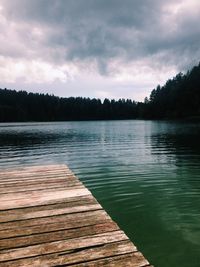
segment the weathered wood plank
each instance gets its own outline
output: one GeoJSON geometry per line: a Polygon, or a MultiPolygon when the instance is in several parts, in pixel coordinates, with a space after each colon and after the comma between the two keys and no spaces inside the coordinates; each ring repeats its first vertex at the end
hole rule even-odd
{"type": "Polygon", "coordinates": [[[84,186],[78,183],[76,184],[75,182],[74,184],[72,183],[67,184],[66,182],[61,182],[63,183],[53,183],[47,184],[49,183],[42,184],[44,183],[37,185],[27,185],[23,187],[19,186],[0,188],[0,196],[1,194],[16,193],[20,193],[31,191],[43,191],[41,190],[48,191],[63,190],[64,188],[69,189],[79,188],[83,188],[84,186]]]}
{"type": "Polygon", "coordinates": [[[37,175],[54,174],[72,174],[72,173],[69,169],[65,168],[61,168],[63,169],[50,169],[42,170],[38,169],[28,170],[21,171],[17,169],[18,170],[10,171],[1,171],[0,175],[1,177],[6,176],[4,177],[10,176],[15,177],[22,176],[27,177],[37,175]]]}
{"type": "MultiPolygon", "coordinates": [[[[149,263],[140,252],[136,252],[134,253],[128,253],[124,255],[117,256],[105,258],[99,260],[91,261],[86,263],[76,264],[76,267],[152,267],[154,266],[150,266],[149,263]]],[[[64,266],[68,266],[66,265],[61,265],[64,266]]]]}
{"type": "Polygon", "coordinates": [[[64,164],[58,164],[54,165],[53,164],[49,165],[36,165],[21,167],[15,168],[5,169],[1,171],[2,174],[7,173],[11,173],[24,172],[22,173],[29,172],[41,172],[49,170],[55,170],[59,171],[63,169],[63,170],[67,170],[71,172],[71,170],[64,164]]]}
{"type": "MultiPolygon", "coordinates": [[[[29,207],[31,208],[36,207],[52,205],[56,204],[65,203],[70,203],[75,201],[79,201],[80,199],[87,198],[93,198],[93,196],[91,195],[87,195],[85,196],[78,196],[72,197],[70,198],[66,197],[59,199],[55,199],[45,202],[47,203],[39,204],[35,203],[35,205],[27,205],[26,207],[26,205],[22,207],[15,207],[14,209],[28,208],[29,207]]],[[[0,208],[0,214],[3,211],[13,210],[12,206],[11,208],[7,209],[3,209],[1,210],[0,208]]]]}
{"type": "Polygon", "coordinates": [[[13,168],[5,169],[1,170],[1,174],[3,175],[8,173],[12,174],[25,173],[29,174],[30,173],[39,173],[55,171],[66,171],[70,173],[72,173],[72,171],[65,165],[61,166],[59,165],[54,167],[53,165],[46,165],[42,166],[35,166],[20,168],[18,167],[17,169],[13,168]]]}
{"type": "MultiPolygon", "coordinates": [[[[102,209],[102,208],[96,200],[90,196],[85,196],[87,197],[82,197],[81,199],[77,199],[77,201],[67,202],[63,202],[49,205],[37,206],[25,208],[14,209],[2,211],[0,213],[0,223],[3,222],[14,221],[26,219],[34,218],[41,213],[39,217],[45,217],[45,214],[47,214],[47,212],[50,212],[62,209],[76,209],[83,206],[88,206],[89,208],[88,209],[92,208],[89,206],[93,206],[96,205],[100,208],[102,209]]],[[[65,213],[67,213],[66,210],[65,213]]]]}
{"type": "Polygon", "coordinates": [[[38,176],[38,175],[27,177],[20,176],[15,178],[14,178],[11,176],[6,177],[4,178],[0,178],[0,184],[7,183],[5,184],[9,183],[26,182],[36,181],[43,180],[52,180],[50,179],[57,180],[62,179],[64,178],[68,180],[78,181],[80,182],[79,180],[74,178],[73,175],[61,174],[57,175],[55,174],[49,175],[45,174],[47,175],[42,175],[38,176]]]}
{"type": "Polygon", "coordinates": [[[40,177],[42,178],[49,177],[49,178],[56,177],[65,177],[63,176],[69,177],[73,177],[73,179],[78,181],[78,179],[72,172],[65,170],[58,171],[54,170],[53,171],[35,172],[25,173],[27,172],[22,172],[8,173],[10,172],[4,173],[5,174],[0,173],[0,182],[3,181],[8,180],[6,181],[13,180],[27,180],[35,178],[36,179],[40,177]]]}
{"type": "Polygon", "coordinates": [[[86,256],[87,254],[87,257],[88,261],[96,259],[108,257],[112,255],[117,255],[135,251],[136,250],[134,246],[131,242],[127,241],[120,241],[122,242],[100,244],[100,242],[96,243],[99,245],[92,245],[83,249],[67,251],[63,251],[63,253],[51,254],[38,257],[31,258],[11,261],[9,262],[3,262],[3,263],[5,267],[10,266],[8,267],[16,266],[21,267],[30,266],[34,267],[43,266],[57,266],[67,264],[68,266],[73,263],[73,266],[77,266],[78,263],[85,261],[86,256]]]}
{"type": "Polygon", "coordinates": [[[54,176],[64,175],[68,176],[75,175],[71,172],[63,169],[64,170],[52,170],[41,172],[37,171],[39,172],[34,171],[32,172],[10,172],[0,173],[0,178],[4,179],[8,178],[17,179],[21,177],[21,178],[28,179],[32,177],[45,176],[51,176],[56,175],[54,176]]]}
{"type": "MultiPolygon", "coordinates": [[[[42,181],[40,180],[32,182],[26,183],[21,182],[15,183],[9,183],[4,185],[0,185],[0,191],[5,192],[2,190],[8,189],[19,188],[23,188],[25,189],[31,187],[38,186],[59,185],[63,183],[64,184],[67,186],[69,185],[69,187],[75,185],[82,185],[81,183],[73,181],[72,179],[70,182],[70,180],[66,182],[66,177],[65,179],[61,179],[57,181],[53,180],[46,180],[42,181]]],[[[37,191],[36,189],[35,191],[37,191]]]]}
{"type": "Polygon", "coordinates": [[[27,214],[24,214],[17,218],[9,217],[5,217],[4,219],[5,221],[3,222],[17,220],[22,220],[35,218],[39,218],[53,216],[66,214],[70,214],[82,212],[89,211],[98,210],[102,210],[102,207],[98,204],[94,204],[96,205],[82,205],[74,207],[60,208],[61,209],[42,211],[38,211],[27,214]]]}
{"type": "MultiPolygon", "coordinates": [[[[0,202],[7,201],[17,200],[21,200],[28,201],[28,198],[35,200],[35,198],[38,199],[40,198],[41,200],[46,199],[53,199],[58,197],[58,195],[62,195],[66,196],[67,195],[68,197],[73,196],[85,195],[89,195],[91,193],[84,187],[80,188],[82,189],[76,188],[71,188],[69,189],[67,188],[63,190],[57,190],[57,194],[56,194],[53,192],[40,192],[36,191],[32,192],[12,193],[9,193],[4,195],[0,195],[0,202]]],[[[0,208],[2,205],[2,203],[0,203],[0,208]]]]}
{"type": "Polygon", "coordinates": [[[61,230],[55,231],[51,233],[50,232],[46,233],[42,233],[25,236],[1,239],[0,242],[0,250],[5,249],[17,248],[20,247],[34,245],[44,243],[61,240],[65,240],[84,236],[88,236],[119,230],[118,226],[114,222],[110,221],[106,221],[100,224],[90,225],[85,226],[71,229],[61,230]]]}
{"type": "Polygon", "coordinates": [[[32,257],[42,255],[58,252],[64,252],[72,250],[78,250],[84,248],[92,247],[110,243],[128,240],[127,236],[122,232],[122,231],[118,230],[116,231],[94,235],[87,237],[74,238],[69,240],[64,240],[47,243],[36,245],[25,247],[13,249],[0,251],[0,262],[5,261],[17,259],[24,258],[32,257]]]}
{"type": "Polygon", "coordinates": [[[107,214],[104,210],[96,210],[94,211],[87,211],[78,213],[68,214],[64,214],[46,217],[29,219],[25,220],[14,221],[2,223],[0,225],[0,230],[16,229],[24,227],[30,227],[34,226],[51,224],[56,223],[65,222],[67,226],[68,225],[71,225],[73,228],[73,222],[75,226],[77,221],[88,221],[90,224],[94,217],[98,218],[99,222],[108,218],[110,217],[107,214]]]}
{"type": "Polygon", "coordinates": [[[2,195],[0,195],[0,210],[19,208],[23,207],[40,205],[49,204],[53,202],[55,200],[63,199],[67,197],[68,198],[80,196],[85,196],[90,194],[90,192],[85,188],[81,189],[63,190],[59,190],[55,192],[48,192],[42,193],[44,192],[37,193],[39,192],[23,193],[21,197],[22,198],[12,198],[12,196],[2,195]]]}
{"type": "Polygon", "coordinates": [[[76,182],[74,181],[81,183],[71,175],[62,174],[64,175],[56,176],[57,175],[49,176],[34,176],[28,179],[24,179],[20,177],[18,178],[20,179],[16,179],[8,178],[10,177],[4,179],[0,179],[0,185],[4,185],[6,182],[6,185],[12,184],[11,185],[19,183],[28,183],[26,184],[33,182],[48,181],[52,181],[59,182],[61,180],[73,181],[76,182]]]}
{"type": "Polygon", "coordinates": [[[76,218],[76,221],[66,221],[66,220],[58,222],[44,224],[42,225],[35,225],[27,227],[9,229],[1,230],[0,233],[0,238],[2,239],[7,238],[11,238],[20,236],[24,236],[33,235],[41,233],[47,233],[51,234],[51,232],[60,231],[58,230],[76,229],[82,227],[90,226],[102,223],[108,223],[112,222],[111,218],[107,217],[106,218],[102,218],[98,216],[94,215],[96,216],[91,216],[86,219],[80,218],[76,218]]]}

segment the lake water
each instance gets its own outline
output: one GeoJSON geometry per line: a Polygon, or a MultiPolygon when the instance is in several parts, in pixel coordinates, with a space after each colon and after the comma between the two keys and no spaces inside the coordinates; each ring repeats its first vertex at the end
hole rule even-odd
{"type": "Polygon", "coordinates": [[[135,121],[112,121],[37,123],[24,123],[0,124],[0,169],[5,168],[26,165],[34,165],[62,163],[67,164],[92,192],[102,205],[155,267],[200,267],[200,124],[177,122],[135,121]]]}

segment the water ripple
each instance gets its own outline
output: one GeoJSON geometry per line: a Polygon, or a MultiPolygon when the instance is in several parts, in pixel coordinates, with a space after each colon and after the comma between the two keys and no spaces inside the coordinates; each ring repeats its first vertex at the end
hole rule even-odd
{"type": "Polygon", "coordinates": [[[47,123],[13,123],[0,125],[0,168],[16,167],[22,165],[30,165],[64,163],[68,165],[91,190],[103,206],[151,261],[155,266],[168,267],[190,267],[193,258],[193,267],[198,267],[200,259],[200,197],[200,125],[188,124],[181,122],[124,121],[99,122],[69,122],[47,123]]]}

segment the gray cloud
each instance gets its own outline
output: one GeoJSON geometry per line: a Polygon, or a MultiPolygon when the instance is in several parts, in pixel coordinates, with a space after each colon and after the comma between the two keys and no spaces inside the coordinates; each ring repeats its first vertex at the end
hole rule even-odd
{"type": "MultiPolygon", "coordinates": [[[[7,0],[2,2],[6,16],[9,21],[16,22],[26,23],[30,28],[34,26],[46,30],[46,35],[40,44],[48,47],[63,48],[64,52],[63,59],[90,59],[94,57],[98,59],[105,60],[123,56],[127,59],[131,59],[140,56],[145,56],[151,53],[155,54],[161,51],[174,50],[188,50],[190,46],[199,46],[200,38],[198,27],[193,27],[198,24],[199,19],[198,14],[183,18],[178,22],[177,29],[172,33],[168,33],[168,27],[173,27],[169,21],[167,25],[162,25],[163,18],[166,14],[162,9],[167,1],[147,0],[127,0],[123,1],[115,0],[67,0],[36,0],[32,1],[22,0],[7,0]]],[[[24,36],[26,40],[31,42],[31,31],[24,36]]],[[[192,52],[194,47],[191,47],[192,52]]]]}
{"type": "Polygon", "coordinates": [[[200,53],[200,28],[198,27],[200,15],[200,5],[197,0],[169,0],[167,1],[161,0],[48,0],[0,0],[0,4],[3,8],[0,19],[1,42],[0,55],[5,57],[32,60],[41,60],[58,66],[72,61],[75,65],[86,66],[92,65],[102,75],[112,75],[114,71],[118,71],[121,65],[136,65],[139,63],[148,64],[153,68],[161,69],[162,66],[171,66],[181,71],[186,69],[199,61],[200,53]]]}
{"type": "MultiPolygon", "coordinates": [[[[25,32],[21,33],[19,28],[19,35],[23,34],[22,40],[29,45],[33,55],[44,56],[52,58],[52,60],[91,60],[96,59],[102,73],[106,73],[106,63],[115,58],[119,58],[123,60],[133,60],[151,55],[162,53],[172,61],[176,62],[179,55],[184,55],[188,56],[188,61],[193,60],[193,56],[194,48],[199,50],[200,38],[200,31],[197,26],[199,21],[199,12],[195,14],[179,14],[173,18],[176,25],[171,24],[170,17],[168,22],[164,24],[163,21],[167,15],[167,11],[163,10],[166,5],[166,1],[150,0],[126,0],[122,1],[116,0],[46,0],[36,0],[32,1],[22,0],[8,0],[2,1],[5,15],[9,21],[26,25],[25,32]],[[41,29],[44,35],[39,41],[32,31],[33,27],[37,27],[41,29]],[[103,69],[105,65],[105,72],[103,69]]],[[[167,5],[175,3],[181,1],[167,1],[167,5]]]]}

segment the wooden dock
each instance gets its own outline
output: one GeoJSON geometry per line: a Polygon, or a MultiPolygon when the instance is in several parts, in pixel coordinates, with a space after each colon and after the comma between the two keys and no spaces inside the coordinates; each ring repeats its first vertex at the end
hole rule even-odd
{"type": "Polygon", "coordinates": [[[143,267],[150,266],[148,262],[127,237],[112,220],[88,190],[65,165],[51,165],[49,166],[41,166],[27,167],[14,170],[5,170],[0,172],[0,266],[7,267],[29,266],[33,267],[38,266],[44,267],[49,266],[104,267],[112,266],[121,267],[143,267]]]}

